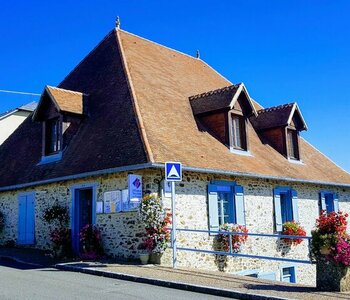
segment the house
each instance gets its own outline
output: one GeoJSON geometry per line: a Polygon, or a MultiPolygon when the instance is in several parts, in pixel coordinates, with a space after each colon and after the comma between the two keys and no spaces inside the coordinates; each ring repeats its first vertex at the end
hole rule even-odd
{"type": "MultiPolygon", "coordinates": [[[[131,178],[137,174],[142,181],[142,192],[163,192],[165,206],[170,208],[170,200],[163,185],[165,161],[181,161],[184,167],[183,182],[176,183],[178,227],[202,230],[217,230],[221,224],[229,222],[246,225],[250,233],[272,234],[281,232],[283,223],[290,220],[298,221],[309,234],[321,209],[350,211],[350,174],[340,168],[301,137],[299,133],[308,128],[297,103],[291,103],[265,109],[249,96],[248,89],[243,83],[233,84],[200,59],[192,57],[117,28],[108,34],[62,81],[57,87],[46,86],[35,111],[0,148],[0,209],[7,219],[1,241],[10,240],[44,249],[50,247],[48,228],[41,219],[43,210],[56,202],[69,207],[71,214],[72,241],[75,251],[79,251],[79,231],[85,223],[97,224],[101,230],[104,250],[115,257],[137,258],[143,231],[138,221],[138,215],[130,201],[131,178]]],[[[235,257],[228,260],[227,271],[254,276],[266,273],[277,279],[310,284],[315,283],[315,268],[311,265],[235,257]]],[[[245,253],[299,259],[308,259],[308,244],[304,242],[296,247],[286,247],[273,237],[249,238],[244,247],[245,253]]],[[[178,266],[218,270],[214,256],[201,253],[178,251],[178,266]]],[[[206,232],[194,233],[178,232],[178,246],[212,250],[214,237],[206,232]]],[[[162,257],[162,264],[171,264],[171,251],[162,257]]]]}
{"type": "Polygon", "coordinates": [[[17,128],[35,109],[37,103],[36,102],[32,102],[15,109],[10,110],[0,114],[0,146],[17,128]]]}

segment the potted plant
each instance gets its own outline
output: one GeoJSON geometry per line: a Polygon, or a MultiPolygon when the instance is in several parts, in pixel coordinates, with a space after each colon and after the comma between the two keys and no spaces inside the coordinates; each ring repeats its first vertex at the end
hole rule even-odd
{"type": "MultiPolygon", "coordinates": [[[[306,232],[304,228],[300,226],[300,224],[294,221],[288,221],[290,222],[286,222],[283,224],[283,228],[282,235],[299,236],[306,236],[306,232]]],[[[304,239],[300,238],[282,238],[282,240],[286,243],[290,245],[298,245],[302,243],[304,239]]]]}
{"type": "Polygon", "coordinates": [[[248,234],[248,229],[244,226],[242,225],[226,223],[226,224],[221,225],[219,230],[225,232],[238,233],[242,233],[240,234],[234,235],[230,235],[223,233],[218,235],[217,239],[222,251],[228,252],[230,249],[230,242],[229,240],[231,236],[232,244],[232,250],[235,254],[236,253],[240,251],[243,244],[247,241],[248,237],[247,232],[248,234]]]}
{"type": "Polygon", "coordinates": [[[80,234],[79,236],[82,247],[82,252],[81,250],[80,257],[84,260],[95,260],[99,258],[103,255],[103,250],[101,240],[101,236],[99,228],[96,225],[88,224],[81,229],[80,234]]]}
{"type": "Polygon", "coordinates": [[[335,291],[345,292],[346,291],[350,291],[350,273],[349,269],[350,263],[350,237],[346,232],[348,215],[341,212],[335,212],[327,213],[323,210],[321,215],[316,222],[316,229],[312,231],[312,253],[317,262],[316,277],[317,288],[320,290],[335,291]]]}
{"type": "Polygon", "coordinates": [[[138,248],[139,252],[139,258],[141,262],[142,265],[144,265],[148,264],[150,255],[146,245],[144,241],[143,243],[140,244],[138,248]]]}
{"type": "MultiPolygon", "coordinates": [[[[230,239],[231,237],[232,253],[237,253],[241,251],[243,244],[245,244],[248,238],[248,230],[245,226],[236,224],[224,223],[226,224],[221,225],[219,229],[222,233],[218,234],[214,241],[214,250],[222,252],[230,252],[230,239]],[[230,235],[224,232],[237,233],[241,234],[232,234],[230,235]]],[[[225,271],[227,264],[228,259],[227,255],[219,254],[215,256],[215,261],[218,267],[219,271],[225,271]]]]}
{"type": "Polygon", "coordinates": [[[155,194],[151,194],[143,197],[139,209],[140,219],[144,226],[145,230],[144,242],[143,243],[145,248],[150,254],[150,262],[156,264],[160,264],[160,259],[162,254],[168,246],[168,244],[170,241],[170,231],[168,227],[171,223],[170,219],[171,215],[165,211],[160,198],[155,194]]]}
{"type": "Polygon", "coordinates": [[[53,245],[53,250],[54,256],[59,257],[68,257],[72,255],[71,242],[71,231],[68,227],[69,215],[67,207],[62,205],[58,203],[56,203],[50,207],[46,208],[43,213],[43,221],[50,225],[50,234],[49,232],[50,239],[53,245]]]}
{"type": "Polygon", "coordinates": [[[71,231],[69,228],[61,227],[62,228],[57,228],[53,229],[50,233],[50,239],[54,246],[53,247],[54,253],[56,257],[69,257],[72,255],[71,248],[71,231]]]}

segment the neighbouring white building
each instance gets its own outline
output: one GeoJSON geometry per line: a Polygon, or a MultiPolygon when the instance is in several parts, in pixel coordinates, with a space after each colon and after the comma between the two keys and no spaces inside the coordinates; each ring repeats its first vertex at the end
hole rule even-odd
{"type": "Polygon", "coordinates": [[[32,102],[17,108],[0,114],[0,145],[10,136],[35,109],[37,104],[36,102],[32,102]]]}

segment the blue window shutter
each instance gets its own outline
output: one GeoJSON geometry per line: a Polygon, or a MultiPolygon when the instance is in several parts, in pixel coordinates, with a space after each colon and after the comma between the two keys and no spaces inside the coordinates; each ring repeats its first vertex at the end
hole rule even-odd
{"type": "Polygon", "coordinates": [[[209,184],[208,187],[208,202],[209,222],[209,230],[216,231],[220,230],[219,229],[219,225],[218,208],[218,198],[216,185],[209,184]]]}
{"type": "Polygon", "coordinates": [[[281,232],[282,230],[282,220],[281,205],[280,190],[276,188],[275,190],[274,188],[274,209],[275,225],[275,229],[277,232],[281,232]]]}
{"type": "Polygon", "coordinates": [[[35,225],[34,227],[35,221],[35,215],[34,206],[35,208],[34,201],[34,194],[31,194],[27,196],[27,207],[26,226],[26,244],[34,244],[34,235],[35,225]]]}
{"type": "Polygon", "coordinates": [[[325,192],[320,192],[319,196],[320,200],[320,210],[323,211],[321,210],[326,210],[326,205],[325,192]]]}
{"type": "Polygon", "coordinates": [[[333,194],[334,207],[334,211],[338,213],[339,211],[339,199],[337,194],[333,194]]]}
{"type": "Polygon", "coordinates": [[[25,196],[19,196],[19,200],[18,217],[18,244],[22,244],[25,243],[26,237],[26,201],[27,197],[25,196]]]}
{"type": "Polygon", "coordinates": [[[242,225],[246,225],[245,218],[245,210],[244,195],[244,191],[242,186],[234,186],[234,192],[235,204],[236,220],[236,224],[242,225]]]}
{"type": "Polygon", "coordinates": [[[298,201],[297,192],[294,190],[290,190],[290,194],[292,203],[293,213],[293,219],[295,222],[299,222],[299,218],[298,205],[298,201]]]}

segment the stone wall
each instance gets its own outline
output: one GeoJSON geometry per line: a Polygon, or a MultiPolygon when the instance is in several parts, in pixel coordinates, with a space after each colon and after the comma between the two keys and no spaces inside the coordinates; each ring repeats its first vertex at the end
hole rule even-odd
{"type": "MultiPolygon", "coordinates": [[[[254,233],[274,233],[273,205],[273,189],[277,186],[288,186],[298,192],[300,222],[309,236],[319,214],[318,199],[320,190],[329,190],[338,193],[340,202],[339,209],[350,213],[350,189],[346,189],[307,184],[291,183],[260,179],[253,179],[184,172],[183,182],[176,184],[177,203],[176,212],[179,228],[201,229],[208,230],[207,184],[211,179],[235,181],[244,187],[246,212],[246,221],[249,232],[254,233]]],[[[127,173],[108,175],[35,187],[21,191],[0,193],[0,208],[7,217],[5,232],[1,238],[2,242],[9,239],[17,240],[18,204],[18,192],[36,191],[36,246],[43,249],[51,248],[48,235],[50,229],[42,220],[42,211],[57,201],[67,206],[71,210],[72,195],[69,188],[74,185],[89,182],[97,184],[97,201],[102,201],[104,192],[114,190],[127,188],[127,173]]],[[[136,211],[110,214],[97,214],[96,221],[101,230],[104,248],[107,253],[115,257],[134,258],[138,256],[138,248],[143,232],[142,226],[139,222],[136,211]]],[[[249,237],[241,252],[247,254],[282,257],[297,259],[308,259],[308,246],[306,241],[297,246],[286,247],[275,238],[263,238],[249,237]]],[[[263,271],[274,271],[279,280],[281,268],[290,265],[283,262],[233,257],[228,259],[226,271],[233,272],[244,270],[259,269],[263,271]]],[[[178,267],[185,267],[218,270],[218,263],[214,256],[208,254],[178,251],[178,267]]],[[[185,247],[212,250],[214,237],[204,233],[192,233],[178,232],[178,247],[185,247]]],[[[163,178],[162,171],[149,169],[134,172],[143,176],[143,186],[144,192],[160,192],[160,183],[163,178]]],[[[315,266],[298,264],[296,268],[298,282],[315,285],[315,266]]],[[[167,250],[163,256],[162,263],[166,265],[171,265],[171,251],[167,250]]],[[[170,210],[170,198],[164,198],[164,205],[170,210]]]]}

